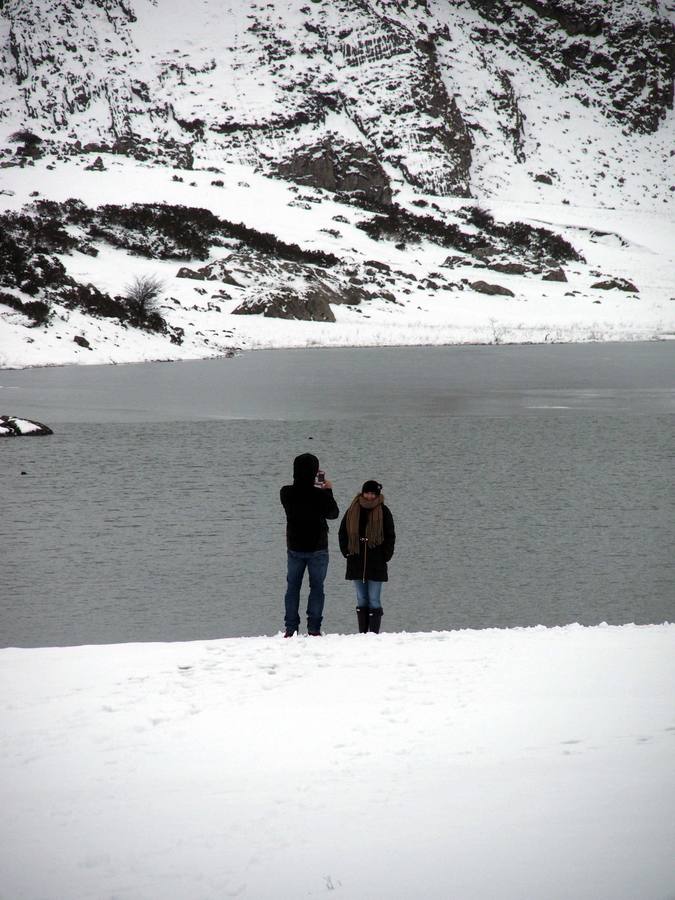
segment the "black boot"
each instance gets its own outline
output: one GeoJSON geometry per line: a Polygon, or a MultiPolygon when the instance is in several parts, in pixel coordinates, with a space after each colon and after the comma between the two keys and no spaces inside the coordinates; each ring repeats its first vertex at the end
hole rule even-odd
{"type": "Polygon", "coordinates": [[[358,607],[356,608],[359,633],[368,633],[368,613],[368,609],[364,608],[358,607]]]}
{"type": "Polygon", "coordinates": [[[380,629],[380,624],[382,617],[384,611],[380,608],[376,609],[369,610],[369,615],[368,630],[373,633],[379,633],[380,629]]]}

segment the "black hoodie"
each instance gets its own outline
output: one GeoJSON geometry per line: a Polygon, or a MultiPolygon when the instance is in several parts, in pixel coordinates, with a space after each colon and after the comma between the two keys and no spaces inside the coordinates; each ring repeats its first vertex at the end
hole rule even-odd
{"type": "Polygon", "coordinates": [[[336,519],[340,514],[331,489],[315,487],[315,479],[319,466],[319,461],[314,455],[307,453],[295,458],[293,468],[294,484],[282,486],[280,493],[280,498],[287,516],[287,545],[290,550],[309,552],[328,549],[328,530],[327,519],[336,519]]]}

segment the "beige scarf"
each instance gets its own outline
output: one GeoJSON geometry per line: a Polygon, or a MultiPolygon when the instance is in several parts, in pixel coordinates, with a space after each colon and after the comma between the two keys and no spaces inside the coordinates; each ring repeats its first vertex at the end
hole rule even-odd
{"type": "Polygon", "coordinates": [[[348,538],[348,555],[355,555],[359,553],[359,524],[361,508],[370,510],[366,527],[365,536],[369,547],[379,546],[383,541],[383,514],[382,509],[384,502],[384,495],[380,494],[372,501],[367,500],[360,494],[355,497],[346,513],[346,527],[348,538]]]}

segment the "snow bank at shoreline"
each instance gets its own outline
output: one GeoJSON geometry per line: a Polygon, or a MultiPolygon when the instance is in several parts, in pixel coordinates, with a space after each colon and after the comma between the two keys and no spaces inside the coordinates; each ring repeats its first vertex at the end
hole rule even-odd
{"type": "Polygon", "coordinates": [[[327,635],[321,639],[268,637],[171,643],[0,650],[5,731],[2,759],[5,834],[1,845],[2,895],[13,898],[131,898],[314,897],[332,891],[345,898],[451,897],[472,898],[664,898],[675,891],[671,852],[674,844],[675,625],[663,624],[364,635],[327,635]]]}

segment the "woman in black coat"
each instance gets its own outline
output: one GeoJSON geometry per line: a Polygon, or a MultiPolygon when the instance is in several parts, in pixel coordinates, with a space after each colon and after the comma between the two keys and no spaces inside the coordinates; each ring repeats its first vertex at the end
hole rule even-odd
{"type": "Polygon", "coordinates": [[[355,497],[343,518],[339,530],[340,551],[347,560],[346,579],[354,581],[357,600],[357,618],[360,633],[372,632],[378,633],[383,612],[380,599],[382,583],[388,580],[387,564],[393,556],[395,544],[395,530],[392,514],[384,502],[381,483],[371,480],[364,483],[360,494],[355,497]]]}

